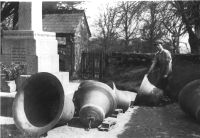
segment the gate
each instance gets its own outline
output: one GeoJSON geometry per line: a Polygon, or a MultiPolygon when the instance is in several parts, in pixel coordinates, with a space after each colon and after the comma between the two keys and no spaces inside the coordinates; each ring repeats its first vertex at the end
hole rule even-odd
{"type": "Polygon", "coordinates": [[[105,53],[103,52],[84,52],[82,53],[81,66],[81,75],[82,79],[102,79],[104,74],[105,66],[105,53]]]}

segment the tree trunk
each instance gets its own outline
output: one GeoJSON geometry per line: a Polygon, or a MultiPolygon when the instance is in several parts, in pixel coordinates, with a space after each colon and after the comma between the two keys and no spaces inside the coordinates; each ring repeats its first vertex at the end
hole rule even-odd
{"type": "Polygon", "coordinates": [[[200,48],[199,50],[200,44],[200,39],[196,36],[198,35],[194,35],[196,34],[192,31],[192,29],[189,25],[189,24],[184,15],[182,15],[183,22],[186,24],[186,28],[188,32],[189,36],[189,40],[188,41],[190,45],[192,55],[193,54],[200,54],[200,48]]]}
{"type": "MultiPolygon", "coordinates": [[[[182,20],[185,25],[186,25],[186,29],[187,29],[189,35],[189,39],[188,41],[190,45],[192,55],[193,54],[200,54],[200,47],[199,49],[200,45],[200,38],[196,37],[199,35],[197,35],[193,32],[192,28],[189,24],[189,21],[188,21],[184,12],[181,12],[182,20]]],[[[180,8],[180,9],[184,9],[183,3],[182,1],[178,1],[177,3],[180,8]]]]}
{"type": "Polygon", "coordinates": [[[200,54],[200,47],[199,49],[200,45],[200,39],[196,38],[198,37],[193,34],[190,34],[189,32],[189,42],[191,49],[191,53],[196,54],[200,54]]]}
{"type": "Polygon", "coordinates": [[[179,36],[175,36],[174,40],[175,38],[174,42],[175,41],[174,49],[175,47],[175,52],[176,54],[180,54],[179,41],[180,43],[179,38],[179,36]]]}

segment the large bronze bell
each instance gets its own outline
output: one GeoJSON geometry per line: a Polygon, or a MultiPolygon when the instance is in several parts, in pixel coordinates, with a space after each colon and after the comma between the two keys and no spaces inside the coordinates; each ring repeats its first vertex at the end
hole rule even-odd
{"type": "Polygon", "coordinates": [[[147,75],[145,75],[140,86],[140,88],[137,95],[136,100],[136,105],[142,105],[155,106],[160,104],[163,98],[164,94],[163,90],[160,89],[153,85],[148,79],[147,75]]]}
{"type": "Polygon", "coordinates": [[[86,80],[88,81],[83,81],[79,86],[78,90],[75,93],[73,99],[76,109],[76,111],[77,113],[78,111],[81,122],[87,127],[92,128],[96,127],[101,124],[101,123],[105,117],[109,115],[116,109],[117,105],[116,97],[115,92],[107,84],[96,81],[90,80],[86,80]]]}
{"type": "Polygon", "coordinates": [[[178,99],[179,104],[182,110],[187,114],[193,117],[199,122],[200,122],[200,79],[196,80],[195,80],[189,83],[180,91],[178,99]]]}
{"type": "Polygon", "coordinates": [[[116,96],[117,103],[117,107],[118,109],[122,109],[124,113],[126,111],[127,111],[130,106],[132,102],[134,102],[137,95],[137,93],[129,91],[121,90],[117,89],[114,83],[113,84],[113,88],[115,92],[116,96]]]}
{"type": "Polygon", "coordinates": [[[56,125],[60,125],[65,123],[72,119],[74,114],[74,105],[71,99],[69,99],[65,96],[64,91],[62,85],[58,79],[57,78],[57,77],[49,73],[41,72],[43,73],[38,73],[33,75],[22,84],[22,86],[16,95],[13,105],[13,115],[16,126],[24,133],[28,135],[37,136],[41,135],[45,133],[56,125]]]}

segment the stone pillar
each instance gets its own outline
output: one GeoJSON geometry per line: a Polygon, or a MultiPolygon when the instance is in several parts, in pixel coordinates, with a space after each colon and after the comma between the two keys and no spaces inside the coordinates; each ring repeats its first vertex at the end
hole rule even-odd
{"type": "Polygon", "coordinates": [[[33,74],[39,72],[51,72],[49,73],[59,72],[59,59],[57,42],[55,33],[51,32],[43,32],[42,29],[42,2],[40,1],[33,1],[31,2],[20,2],[19,7],[19,21],[18,19],[19,30],[14,30],[4,31],[3,36],[2,43],[3,41],[2,48],[2,59],[1,57],[2,62],[22,62],[27,64],[27,74],[33,74]]]}
{"type": "MultiPolygon", "coordinates": [[[[0,56],[1,58],[2,50],[2,46],[1,42],[2,36],[1,38],[1,33],[2,29],[0,24],[0,56]]],[[[1,9],[0,11],[0,20],[1,18],[1,9]]]]}
{"type": "Polygon", "coordinates": [[[2,62],[10,63],[11,62],[16,62],[25,63],[27,66],[27,74],[33,74],[39,72],[51,72],[49,73],[59,72],[59,56],[57,53],[57,41],[55,38],[55,33],[45,32],[41,32],[21,30],[11,30],[7,31],[4,31],[3,37],[2,52],[2,62]]]}
{"type": "Polygon", "coordinates": [[[19,30],[8,30],[3,32],[2,45],[2,53],[0,56],[0,62],[8,64],[12,62],[18,62],[25,63],[27,66],[26,74],[31,75],[38,72],[48,72],[55,75],[60,81],[66,94],[68,93],[69,72],[59,72],[59,63],[58,46],[56,38],[56,33],[52,32],[42,32],[42,1],[33,1],[31,2],[20,2],[19,7],[19,15],[18,26],[19,30]]]}
{"type": "Polygon", "coordinates": [[[42,31],[42,2],[40,1],[34,1],[30,2],[21,2],[19,5],[19,17],[18,24],[19,30],[27,30],[42,31]]]}

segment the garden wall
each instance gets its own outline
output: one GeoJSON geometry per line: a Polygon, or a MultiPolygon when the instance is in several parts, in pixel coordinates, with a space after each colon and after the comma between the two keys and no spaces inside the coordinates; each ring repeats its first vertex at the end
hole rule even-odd
{"type": "Polygon", "coordinates": [[[169,82],[168,93],[169,93],[171,97],[175,98],[177,101],[178,95],[180,91],[185,85],[191,81],[196,79],[200,79],[200,55],[175,55],[173,58],[173,71],[171,77],[169,78],[169,82]]]}

